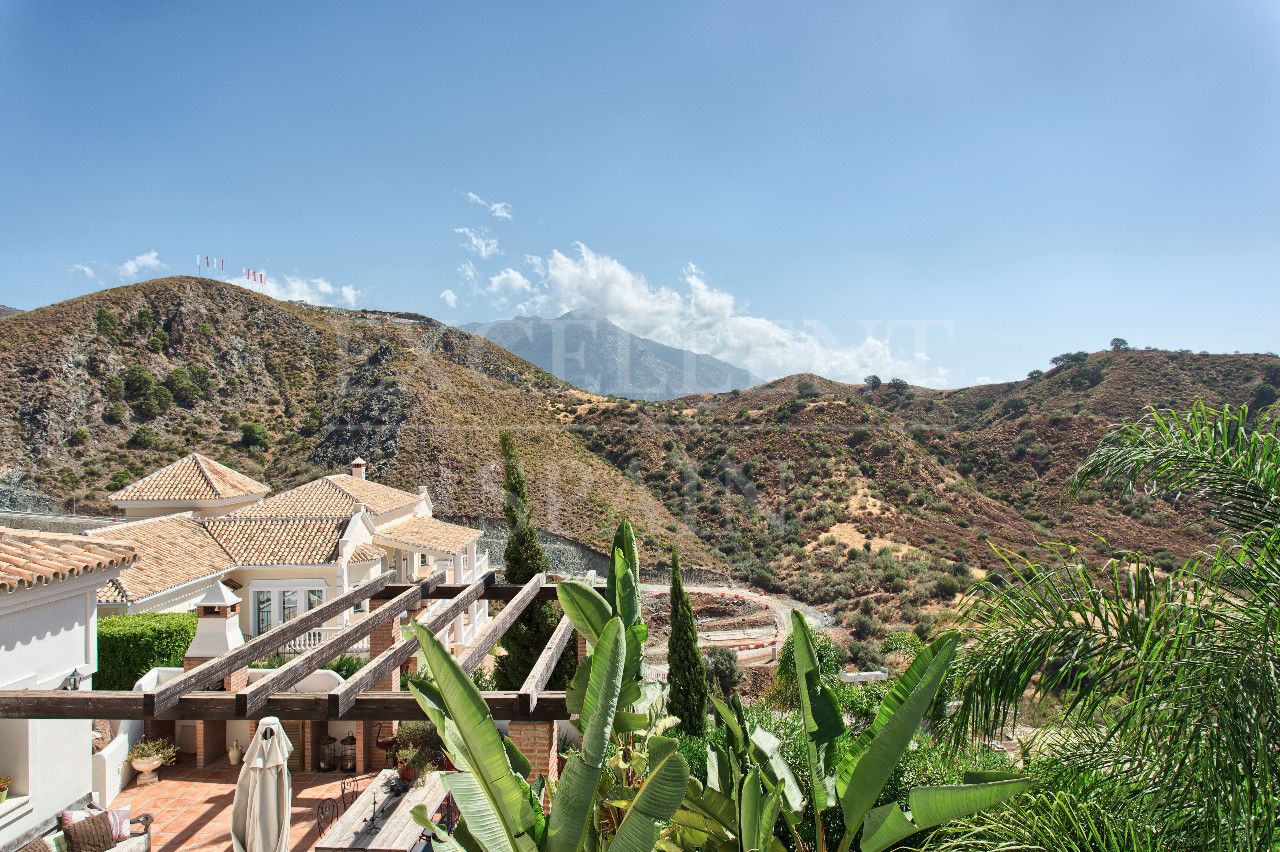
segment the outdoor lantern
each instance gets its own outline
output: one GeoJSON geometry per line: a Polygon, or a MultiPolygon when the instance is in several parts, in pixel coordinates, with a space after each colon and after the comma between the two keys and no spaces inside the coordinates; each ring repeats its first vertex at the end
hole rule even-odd
{"type": "Polygon", "coordinates": [[[320,753],[318,763],[318,770],[324,772],[334,771],[337,767],[336,754],[337,738],[325,734],[321,741],[320,753]]]}
{"type": "Polygon", "coordinates": [[[347,736],[341,740],[342,751],[341,760],[341,765],[342,771],[353,774],[356,770],[356,739],[353,732],[349,732],[347,736]]]}

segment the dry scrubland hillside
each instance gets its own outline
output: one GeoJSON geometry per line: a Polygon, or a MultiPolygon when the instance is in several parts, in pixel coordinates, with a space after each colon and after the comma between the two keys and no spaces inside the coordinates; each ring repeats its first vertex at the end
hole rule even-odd
{"type": "Polygon", "coordinates": [[[1280,360],[1264,355],[1213,355],[1157,351],[1077,353],[1070,362],[1020,382],[944,391],[886,384],[874,389],[796,375],[739,393],[692,396],[666,403],[597,402],[579,406],[574,424],[588,446],[649,487],[752,580],[827,608],[860,639],[936,618],[974,578],[1005,570],[992,545],[1043,560],[1037,542],[1067,542],[1096,557],[1123,549],[1140,551],[1168,566],[1216,540],[1214,528],[1189,500],[1175,507],[1137,495],[1086,493],[1078,503],[1063,503],[1062,483],[1114,422],[1141,416],[1146,406],[1185,407],[1200,398],[1214,404],[1274,400],[1280,360]]]}
{"type": "Polygon", "coordinates": [[[1088,493],[1080,503],[1062,503],[1062,482],[1114,422],[1140,416],[1147,405],[1185,407],[1200,397],[1211,403],[1274,400],[1280,360],[1267,356],[1151,351],[1084,353],[1026,381],[938,392],[889,382],[874,390],[802,374],[733,393],[697,395],[668,402],[634,402],[586,395],[491,343],[419,315],[342,311],[274,301],[234,285],[183,276],[146,282],[6,317],[0,339],[5,407],[0,413],[0,503],[104,511],[110,490],[184,453],[197,449],[282,489],[365,456],[375,478],[408,488],[425,483],[442,513],[462,517],[500,517],[497,429],[511,427],[526,459],[543,529],[603,549],[620,515],[631,516],[647,540],[649,564],[663,564],[663,548],[678,543],[689,565],[725,570],[827,609],[858,638],[868,640],[936,618],[974,578],[1003,569],[991,545],[1040,558],[1036,542],[1068,542],[1095,558],[1133,548],[1168,566],[1212,542],[1217,534],[1190,500],[1175,507],[1140,496],[1088,493]]]}
{"type": "Polygon", "coordinates": [[[584,395],[487,341],[423,317],[329,310],[268,299],[234,284],[177,276],[102,292],[3,319],[0,354],[7,366],[0,390],[6,402],[0,414],[0,501],[10,506],[60,509],[74,497],[78,511],[109,511],[104,496],[123,484],[187,452],[200,451],[281,489],[344,467],[357,454],[370,461],[371,477],[405,488],[426,484],[440,513],[464,517],[500,517],[501,498],[497,430],[511,427],[525,457],[544,529],[601,549],[607,546],[620,515],[631,516],[653,549],[678,544],[692,563],[718,569],[725,564],[649,493],[584,448],[559,420],[584,395]]]}

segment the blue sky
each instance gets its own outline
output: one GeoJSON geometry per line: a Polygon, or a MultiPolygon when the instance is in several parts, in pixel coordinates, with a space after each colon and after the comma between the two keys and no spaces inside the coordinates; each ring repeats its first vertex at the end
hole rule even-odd
{"type": "Polygon", "coordinates": [[[1101,348],[1116,334],[1138,345],[1218,351],[1275,350],[1280,264],[1280,6],[1259,2],[939,2],[544,4],[41,4],[9,1],[0,12],[0,302],[26,308],[157,274],[192,271],[195,253],[225,256],[230,278],[246,266],[266,271],[273,293],[369,307],[420,311],[453,323],[596,304],[632,331],[720,355],[769,376],[804,369],[853,380],[870,371],[948,386],[1019,377],[1060,351],[1101,348]]]}

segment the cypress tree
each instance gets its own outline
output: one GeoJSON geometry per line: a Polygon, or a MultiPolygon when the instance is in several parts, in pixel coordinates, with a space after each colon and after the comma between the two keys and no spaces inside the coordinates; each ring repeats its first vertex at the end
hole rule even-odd
{"type": "MultiPolygon", "coordinates": [[[[504,553],[505,579],[508,583],[523,585],[535,575],[549,571],[549,562],[537,538],[537,533],[532,521],[532,505],[527,484],[511,433],[503,430],[498,439],[504,467],[504,514],[510,531],[504,553]]],[[[502,637],[501,644],[507,653],[497,659],[494,672],[497,689],[514,690],[520,687],[550,639],[560,618],[557,609],[552,602],[533,602],[502,637]]],[[[571,644],[558,664],[549,683],[553,688],[564,688],[576,668],[576,648],[571,644]]]]}
{"type": "Polygon", "coordinates": [[[681,720],[680,728],[687,734],[695,736],[703,734],[705,729],[708,688],[703,660],[697,644],[698,632],[691,602],[683,586],[678,554],[673,550],[672,558],[670,596],[670,632],[668,644],[668,712],[681,720]]]}

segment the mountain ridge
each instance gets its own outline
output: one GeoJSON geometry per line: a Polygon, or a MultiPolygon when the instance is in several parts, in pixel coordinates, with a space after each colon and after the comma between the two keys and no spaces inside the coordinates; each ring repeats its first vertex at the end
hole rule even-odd
{"type": "Polygon", "coordinates": [[[750,372],[711,356],[671,346],[625,331],[595,307],[584,307],[550,318],[527,316],[459,326],[462,330],[478,334],[564,380],[570,384],[596,394],[637,399],[666,399],[702,392],[714,392],[749,387],[760,382],[750,372]]]}

